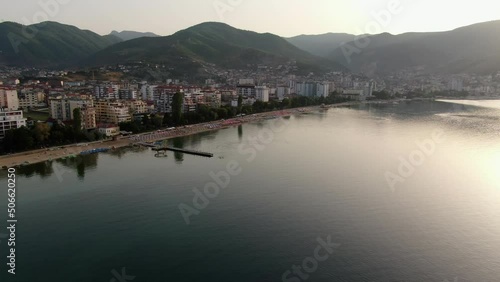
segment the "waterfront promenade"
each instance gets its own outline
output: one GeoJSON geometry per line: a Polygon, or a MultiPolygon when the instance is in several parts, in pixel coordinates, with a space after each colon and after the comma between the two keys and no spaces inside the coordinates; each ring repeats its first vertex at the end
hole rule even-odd
{"type": "MultiPolygon", "coordinates": [[[[16,154],[0,156],[0,167],[11,167],[48,161],[67,157],[80,154],[81,152],[99,148],[105,148],[114,149],[130,146],[140,142],[152,142],[190,135],[203,132],[222,129],[235,126],[246,123],[259,121],[274,117],[288,116],[317,111],[322,107],[318,106],[307,107],[290,109],[254,114],[223,121],[216,121],[179,127],[173,130],[164,130],[147,133],[138,134],[120,138],[116,140],[101,141],[89,143],[83,143],[50,148],[46,149],[30,151],[16,154]]],[[[338,107],[349,106],[358,102],[345,103],[326,106],[329,107],[338,107]]]]}

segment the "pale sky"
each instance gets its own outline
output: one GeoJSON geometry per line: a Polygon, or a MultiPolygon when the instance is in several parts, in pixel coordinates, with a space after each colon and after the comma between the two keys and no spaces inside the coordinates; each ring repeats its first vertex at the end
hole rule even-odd
{"type": "Polygon", "coordinates": [[[305,0],[91,0],[2,0],[0,12],[0,21],[13,21],[25,24],[49,20],[77,26],[82,29],[88,29],[101,34],[107,34],[114,30],[150,31],[162,35],[169,35],[177,31],[202,22],[211,21],[224,22],[237,28],[261,32],[269,32],[286,37],[304,34],[320,34],[330,32],[343,32],[357,34],[387,32],[398,34],[406,32],[443,31],[475,23],[493,20],[500,20],[500,3],[494,0],[478,0],[472,1],[454,0],[305,0]],[[47,12],[41,7],[41,3],[61,3],[47,12]],[[391,14],[390,18],[375,19],[374,13],[391,14]],[[395,3],[397,9],[387,9],[391,2],[395,3]]]}

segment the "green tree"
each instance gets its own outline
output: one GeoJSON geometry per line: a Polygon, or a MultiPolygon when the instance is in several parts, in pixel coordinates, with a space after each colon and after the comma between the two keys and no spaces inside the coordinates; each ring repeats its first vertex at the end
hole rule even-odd
{"type": "Polygon", "coordinates": [[[217,109],[217,114],[220,119],[227,119],[228,117],[228,110],[224,108],[221,108],[217,109]]]}
{"type": "Polygon", "coordinates": [[[38,143],[39,144],[43,144],[49,139],[50,135],[50,126],[46,123],[37,123],[34,128],[34,134],[35,138],[38,143]]]}
{"type": "Polygon", "coordinates": [[[182,111],[184,96],[182,93],[178,92],[173,96],[172,107],[172,116],[173,122],[177,125],[181,124],[182,123],[183,113],[182,111]]]}
{"type": "Polygon", "coordinates": [[[152,118],[152,122],[155,128],[158,129],[162,127],[163,125],[163,118],[160,116],[155,116],[152,118]]]}
{"type": "Polygon", "coordinates": [[[241,112],[243,104],[243,99],[242,95],[239,95],[238,98],[238,112],[241,112]]]}
{"type": "Polygon", "coordinates": [[[80,132],[82,128],[82,118],[81,111],[79,108],[75,108],[73,111],[73,128],[75,132],[80,132]]]}
{"type": "Polygon", "coordinates": [[[286,98],[282,100],[281,104],[282,108],[288,108],[291,106],[291,102],[290,99],[286,98]]]}
{"type": "Polygon", "coordinates": [[[18,128],[13,130],[14,144],[15,151],[23,151],[28,150],[33,148],[34,144],[34,139],[32,135],[32,132],[27,128],[23,126],[23,127],[18,128]]]}

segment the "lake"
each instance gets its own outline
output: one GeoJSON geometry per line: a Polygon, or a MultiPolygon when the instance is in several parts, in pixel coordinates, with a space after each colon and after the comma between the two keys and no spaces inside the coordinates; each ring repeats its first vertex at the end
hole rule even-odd
{"type": "MultiPolygon", "coordinates": [[[[500,113],[498,101],[415,101],[391,104],[366,104],[271,120],[170,140],[170,145],[214,153],[214,159],[169,152],[166,157],[155,157],[155,152],[144,148],[128,148],[106,153],[33,165],[18,169],[17,174],[16,277],[6,275],[7,250],[5,237],[0,245],[0,281],[113,281],[118,282],[211,281],[215,282],[322,281],[498,281],[500,274],[500,113]]],[[[4,187],[0,204],[3,234],[7,215],[6,171],[1,176],[4,187]]]]}

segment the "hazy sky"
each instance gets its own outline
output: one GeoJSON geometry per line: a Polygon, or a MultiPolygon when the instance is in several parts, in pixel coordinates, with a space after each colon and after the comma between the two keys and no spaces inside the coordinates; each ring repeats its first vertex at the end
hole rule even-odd
{"type": "Polygon", "coordinates": [[[412,31],[442,31],[483,21],[500,20],[500,5],[498,1],[490,0],[477,0],[473,1],[455,0],[322,0],[141,0],[19,0],[13,1],[1,0],[0,21],[13,21],[25,24],[43,21],[47,19],[77,26],[83,29],[89,29],[101,34],[107,34],[114,30],[150,31],[162,35],[169,35],[177,31],[202,22],[211,21],[224,22],[238,28],[262,32],[269,32],[284,36],[293,36],[301,34],[319,34],[329,32],[342,32],[358,34],[385,31],[396,34],[412,31]],[[389,14],[388,6],[391,2],[400,3],[399,13],[391,13],[390,20],[376,20],[373,14],[385,11],[389,14]],[[61,3],[49,13],[45,12],[40,3],[57,3],[61,3]]]}

